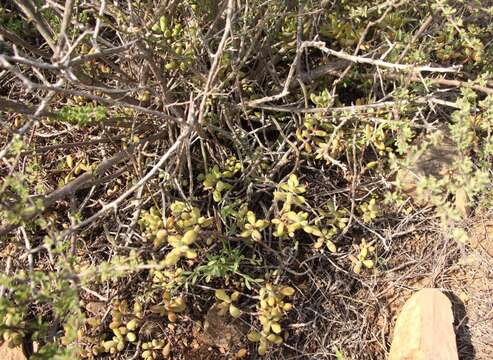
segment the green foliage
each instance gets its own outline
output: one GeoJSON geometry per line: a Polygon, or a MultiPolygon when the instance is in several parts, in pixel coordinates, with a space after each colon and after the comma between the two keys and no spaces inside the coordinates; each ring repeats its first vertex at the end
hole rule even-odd
{"type": "Polygon", "coordinates": [[[362,213],[362,218],[365,223],[368,223],[377,218],[378,214],[378,209],[376,204],[376,200],[377,199],[373,198],[371,200],[360,205],[359,208],[362,213]]]}
{"type": "Polygon", "coordinates": [[[317,107],[326,108],[324,107],[329,107],[333,102],[333,101],[329,92],[328,89],[324,89],[318,96],[312,93],[310,99],[317,107]]]}
{"type": "Polygon", "coordinates": [[[282,211],[291,211],[291,206],[295,205],[299,206],[303,205],[305,201],[304,197],[300,195],[304,193],[306,190],[304,186],[299,184],[298,178],[295,174],[291,174],[286,182],[280,184],[279,186],[280,190],[274,192],[274,200],[283,202],[282,211]]]}
{"type": "Polygon", "coordinates": [[[201,228],[207,228],[211,223],[212,219],[201,216],[199,208],[191,207],[182,202],[176,201],[170,205],[171,214],[164,221],[160,212],[154,207],[147,211],[142,211],[141,217],[139,223],[145,235],[144,240],[152,240],[155,248],[160,248],[163,244],[168,243],[174,248],[168,257],[169,265],[173,265],[178,261],[181,256],[194,257],[194,251],[190,249],[189,245],[192,245],[196,240],[201,228]]]}
{"type": "MultiPolygon", "coordinates": [[[[451,150],[447,150],[454,159],[447,165],[446,172],[437,177],[437,175],[422,176],[418,180],[416,186],[417,197],[421,201],[426,201],[436,206],[437,213],[441,218],[443,226],[453,226],[464,217],[473,199],[487,190],[490,183],[489,166],[488,162],[491,157],[488,146],[491,142],[491,135],[488,130],[492,125],[491,119],[488,114],[489,97],[478,103],[476,94],[469,89],[462,89],[462,96],[458,98],[456,102],[458,110],[454,111],[451,117],[452,121],[445,130],[437,131],[419,146],[414,146],[409,148],[416,156],[426,152],[429,147],[439,146],[444,142],[452,142],[451,150]],[[473,151],[479,159],[486,161],[475,161],[471,155],[473,151]]],[[[393,166],[405,168],[411,165],[404,160],[398,160],[393,156],[393,166]]],[[[454,229],[452,233],[456,239],[463,241],[465,237],[463,230],[454,229]]],[[[398,181],[397,186],[403,187],[398,181]]]]}
{"type": "Polygon", "coordinates": [[[283,330],[280,322],[287,312],[291,310],[293,306],[287,301],[294,295],[295,291],[292,287],[286,286],[276,286],[271,284],[267,284],[259,290],[259,302],[257,306],[259,313],[258,318],[262,328],[261,332],[255,331],[251,331],[248,335],[248,339],[253,342],[259,342],[258,351],[258,355],[265,355],[268,349],[271,344],[280,344],[284,341],[280,335],[283,330]]]}
{"type": "Polygon", "coordinates": [[[28,306],[49,306],[54,318],[64,324],[62,342],[68,347],[60,348],[48,343],[39,350],[35,358],[45,358],[49,356],[61,359],[73,356],[79,350],[71,344],[78,338],[78,330],[84,319],[79,306],[78,291],[69,277],[70,269],[63,269],[59,274],[37,271],[29,273],[21,271],[12,276],[0,274],[0,285],[12,291],[9,298],[3,297],[0,301],[0,318],[4,320],[0,324],[0,334],[4,340],[10,342],[13,346],[18,345],[24,335],[31,334],[32,339],[39,342],[43,341],[50,326],[50,322],[45,320],[42,314],[37,314],[35,319],[30,318],[28,311],[28,306]],[[34,287],[37,291],[33,292],[34,287]]]}
{"type": "Polygon", "coordinates": [[[353,270],[357,275],[361,272],[363,267],[371,270],[374,266],[374,261],[368,258],[375,252],[375,248],[372,244],[367,243],[365,239],[363,239],[359,245],[354,245],[355,249],[358,253],[357,257],[350,255],[349,257],[353,264],[353,270]]]}
{"type": "Polygon", "coordinates": [[[197,257],[197,252],[190,247],[196,240],[198,236],[199,227],[195,227],[194,229],[188,230],[183,236],[175,235],[177,236],[172,235],[168,237],[168,242],[173,248],[167,255],[163,263],[167,266],[175,265],[179,261],[181,257],[185,257],[188,259],[193,259],[197,257]]]}
{"type": "Polygon", "coordinates": [[[241,316],[241,310],[233,302],[237,302],[240,296],[240,293],[236,291],[231,294],[232,295],[227,295],[226,291],[222,290],[223,289],[219,289],[215,291],[215,296],[219,302],[218,305],[219,311],[219,315],[224,316],[228,312],[232,318],[237,318],[241,316]]]}
{"type": "Polygon", "coordinates": [[[13,11],[4,6],[0,6],[0,25],[1,25],[14,34],[27,36],[30,35],[30,28],[26,22],[13,11]]]}
{"type": "MultiPolygon", "coordinates": [[[[31,187],[29,183],[29,179],[26,175],[19,173],[13,173],[12,175],[6,176],[0,184],[0,200],[1,204],[0,211],[0,219],[10,224],[23,224],[30,221],[30,218],[36,213],[44,209],[44,205],[42,199],[33,199],[30,195],[30,191],[31,187]]],[[[45,223],[42,218],[38,220],[35,220],[35,224],[43,227],[45,223]]]]}
{"type": "Polygon", "coordinates": [[[202,183],[205,190],[212,190],[213,198],[215,202],[220,202],[222,199],[222,193],[232,188],[232,185],[226,182],[227,179],[230,179],[241,170],[241,165],[235,157],[231,157],[226,160],[222,172],[217,164],[212,168],[204,175],[202,175],[198,178],[200,179],[204,178],[202,183]]]}
{"type": "Polygon", "coordinates": [[[244,231],[240,235],[241,237],[250,238],[250,237],[255,241],[261,241],[262,236],[260,232],[261,231],[266,228],[270,223],[266,220],[257,220],[256,215],[252,211],[248,211],[246,215],[247,219],[247,223],[245,223],[244,227],[244,231]]]}
{"type": "Polygon", "coordinates": [[[193,285],[204,280],[207,284],[216,279],[222,279],[226,285],[228,285],[233,282],[231,277],[236,276],[240,277],[241,284],[251,291],[253,285],[262,281],[262,279],[255,279],[248,275],[241,272],[239,268],[243,265],[259,266],[261,262],[253,258],[248,258],[242,254],[241,250],[227,247],[223,247],[222,251],[218,255],[207,256],[207,259],[201,264],[197,266],[191,271],[184,271],[183,276],[187,279],[184,282],[185,287],[189,284],[193,285]]]}
{"type": "Polygon", "coordinates": [[[159,22],[153,25],[152,29],[154,37],[153,40],[159,44],[166,44],[166,48],[172,50],[172,52],[169,56],[169,61],[165,63],[164,68],[167,71],[177,70],[185,71],[192,65],[194,52],[193,48],[193,44],[190,40],[195,38],[195,30],[191,27],[185,27],[178,19],[174,19],[174,25],[168,16],[164,16],[159,17],[159,22]]]}
{"type": "Polygon", "coordinates": [[[142,211],[141,216],[139,220],[139,224],[141,228],[143,234],[146,241],[150,240],[154,240],[154,246],[158,247],[167,239],[168,233],[164,228],[164,224],[160,213],[154,206],[148,210],[142,211]]]}
{"type": "Polygon", "coordinates": [[[103,122],[106,118],[108,109],[104,106],[84,105],[65,105],[57,112],[56,117],[61,121],[62,121],[82,126],[86,126],[97,123],[103,122]]]}

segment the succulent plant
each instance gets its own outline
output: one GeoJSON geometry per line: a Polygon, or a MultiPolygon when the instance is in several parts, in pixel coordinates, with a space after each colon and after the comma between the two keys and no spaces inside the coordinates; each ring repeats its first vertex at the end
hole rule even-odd
{"type": "Polygon", "coordinates": [[[241,314],[241,310],[232,303],[238,301],[240,294],[239,292],[235,291],[230,295],[227,295],[226,291],[221,289],[215,290],[215,296],[220,302],[218,306],[220,315],[224,315],[228,312],[234,318],[238,318],[241,314]]]}
{"type": "Polygon", "coordinates": [[[359,253],[356,258],[354,255],[350,255],[349,258],[353,264],[353,271],[358,274],[361,273],[362,268],[372,269],[374,266],[373,260],[367,258],[376,251],[373,245],[367,243],[365,239],[363,239],[359,245],[354,245],[355,249],[360,252],[359,253]]]}
{"type": "Polygon", "coordinates": [[[259,290],[259,304],[257,307],[259,311],[259,320],[262,326],[262,331],[251,331],[247,336],[250,341],[255,342],[259,342],[258,351],[259,355],[265,355],[270,344],[280,344],[284,341],[280,335],[282,332],[282,327],[280,323],[284,315],[293,308],[293,304],[285,300],[292,298],[295,292],[294,288],[287,286],[283,286],[267,284],[259,290]]]}
{"type": "Polygon", "coordinates": [[[255,241],[261,241],[262,236],[261,231],[265,229],[270,223],[266,220],[257,220],[256,215],[252,211],[248,211],[246,215],[247,221],[244,225],[244,229],[240,236],[246,238],[251,238],[255,241]]]}

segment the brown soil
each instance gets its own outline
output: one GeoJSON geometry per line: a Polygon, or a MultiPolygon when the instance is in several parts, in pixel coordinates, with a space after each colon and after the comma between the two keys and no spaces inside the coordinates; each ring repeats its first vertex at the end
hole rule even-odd
{"type": "Polygon", "coordinates": [[[458,330],[460,359],[470,359],[480,360],[493,359],[493,222],[491,217],[485,216],[479,216],[472,220],[470,235],[470,247],[465,250],[459,261],[457,271],[451,274],[448,284],[451,291],[451,297],[455,304],[455,314],[458,330]]]}
{"type": "Polygon", "coordinates": [[[446,245],[440,246],[437,241],[448,241],[441,239],[434,239],[430,236],[424,237],[425,241],[421,241],[418,236],[413,242],[418,252],[433,249],[434,259],[426,256],[416,263],[420,265],[422,270],[414,276],[411,271],[401,273],[398,282],[394,282],[388,290],[383,302],[388,311],[380,314],[378,321],[382,334],[389,340],[397,316],[404,303],[414,291],[427,287],[438,287],[452,300],[459,357],[463,360],[486,360],[493,359],[493,241],[493,222],[491,216],[477,216],[469,221],[470,244],[463,246],[459,244],[449,244],[457,250],[447,250],[446,245]],[[433,262],[427,264],[422,261],[426,259],[433,262]]]}

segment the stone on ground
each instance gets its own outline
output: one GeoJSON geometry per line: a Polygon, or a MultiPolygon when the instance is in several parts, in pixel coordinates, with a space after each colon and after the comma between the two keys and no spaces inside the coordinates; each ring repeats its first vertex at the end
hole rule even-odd
{"type": "Polygon", "coordinates": [[[411,296],[404,305],[397,319],[389,357],[389,360],[458,360],[456,341],[453,324],[452,305],[450,301],[443,293],[436,289],[429,288],[420,290],[411,296]]]}
{"type": "MultiPolygon", "coordinates": [[[[437,131],[436,134],[439,138],[436,144],[431,144],[425,148],[420,150],[416,153],[408,154],[407,159],[409,166],[408,168],[399,170],[397,174],[397,179],[400,185],[401,189],[417,203],[423,206],[433,205],[429,200],[431,193],[419,193],[418,189],[418,185],[421,180],[427,177],[433,177],[439,180],[448,175],[454,168],[454,163],[460,159],[460,155],[458,151],[457,147],[451,138],[448,129],[444,128],[437,131]]],[[[456,207],[463,216],[467,216],[468,210],[468,200],[467,195],[464,191],[459,190],[456,196],[456,207]]]]}
{"type": "Polygon", "coordinates": [[[9,347],[7,342],[4,342],[0,347],[0,359],[3,360],[25,360],[27,359],[22,350],[21,347],[17,347],[11,348],[9,347]]]}
{"type": "Polygon", "coordinates": [[[233,319],[229,314],[222,315],[218,306],[214,304],[209,310],[205,319],[204,332],[201,340],[206,344],[220,348],[224,351],[228,351],[241,345],[242,338],[244,338],[244,332],[238,319],[233,319]]]}

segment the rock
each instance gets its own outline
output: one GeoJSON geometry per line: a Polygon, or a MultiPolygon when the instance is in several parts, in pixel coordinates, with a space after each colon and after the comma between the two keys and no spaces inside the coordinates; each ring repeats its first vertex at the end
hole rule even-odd
{"type": "Polygon", "coordinates": [[[90,314],[94,316],[103,315],[106,310],[107,310],[107,306],[105,303],[101,302],[88,302],[85,306],[86,311],[90,314]]]}
{"type": "Polygon", "coordinates": [[[436,289],[429,288],[420,290],[411,296],[404,305],[397,319],[394,331],[394,335],[389,356],[389,360],[458,360],[458,356],[453,323],[452,305],[450,301],[443,293],[436,289]]]}
{"type": "MultiPolygon", "coordinates": [[[[408,155],[408,160],[410,164],[406,169],[399,170],[397,174],[397,180],[400,185],[400,188],[416,202],[422,205],[432,205],[427,203],[427,194],[418,194],[417,189],[417,185],[422,178],[431,176],[440,179],[448,174],[453,168],[453,164],[459,157],[459,153],[457,147],[451,138],[448,129],[437,130],[438,141],[436,145],[432,144],[423,149],[415,153],[408,155]]],[[[463,212],[467,204],[458,204],[463,207],[458,210],[463,212]]],[[[460,200],[464,200],[462,197],[460,200]]]]}
{"type": "Polygon", "coordinates": [[[0,359],[3,360],[27,360],[27,358],[24,354],[21,347],[19,347],[9,348],[8,344],[9,343],[5,342],[0,346],[0,359]]]}
{"type": "Polygon", "coordinates": [[[203,342],[211,346],[214,346],[227,351],[241,345],[242,338],[244,337],[244,332],[238,319],[234,319],[228,314],[222,316],[219,312],[219,308],[217,305],[213,305],[209,310],[204,321],[204,331],[201,338],[203,342]]]}

